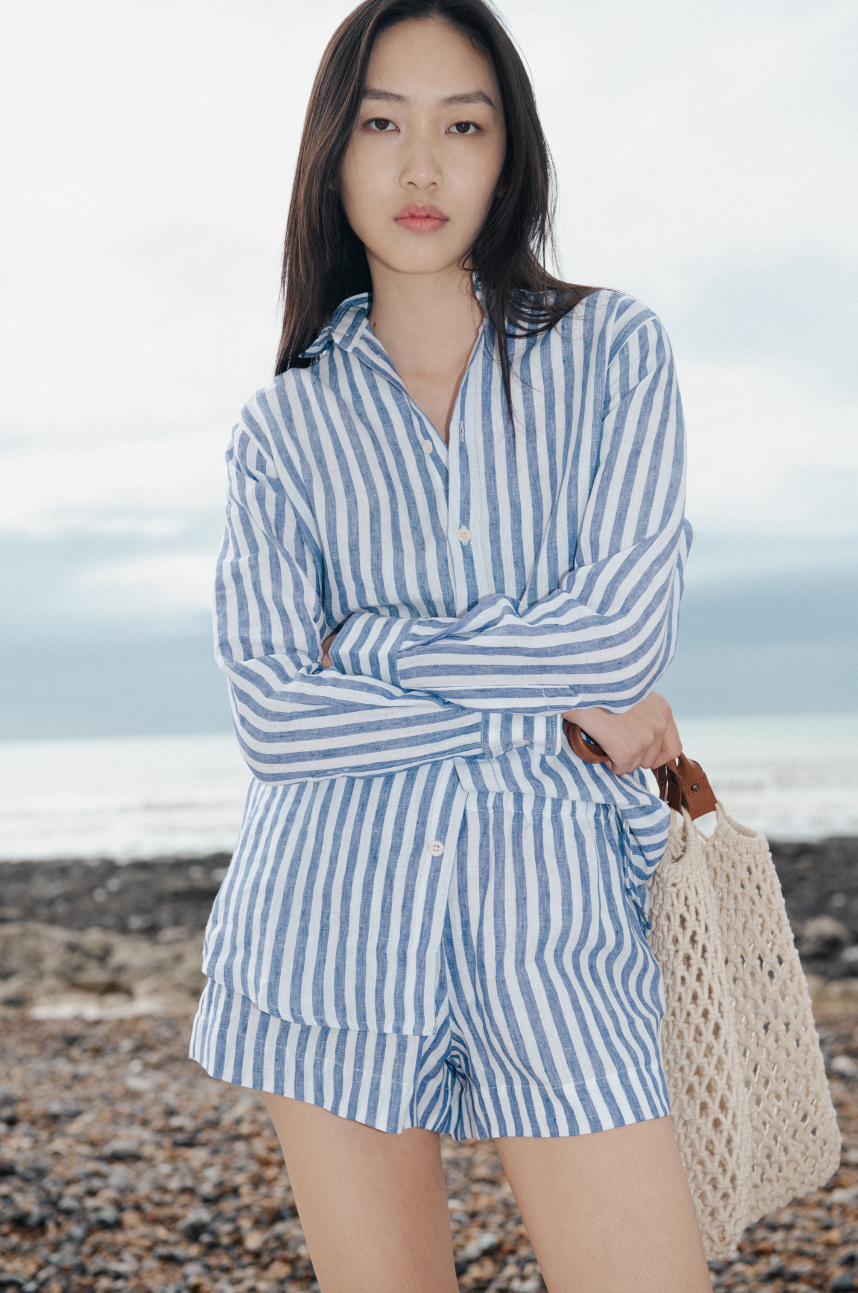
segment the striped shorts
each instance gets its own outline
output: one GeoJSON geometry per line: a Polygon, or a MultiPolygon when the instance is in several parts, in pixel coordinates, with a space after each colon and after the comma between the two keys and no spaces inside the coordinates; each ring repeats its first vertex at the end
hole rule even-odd
{"type": "Polygon", "coordinates": [[[487,794],[462,822],[438,961],[435,1029],[431,1036],[378,1033],[290,1022],[262,1012],[242,995],[209,980],[193,1025],[190,1054],[212,1077],[312,1103],[390,1133],[417,1126],[466,1140],[502,1136],[563,1136],[608,1129],[668,1114],[669,1105],[659,1046],[659,1031],[664,1008],[661,977],[646,940],[642,875],[616,809],[606,805],[564,800],[536,800],[533,812],[511,811],[503,796],[487,794]]]}

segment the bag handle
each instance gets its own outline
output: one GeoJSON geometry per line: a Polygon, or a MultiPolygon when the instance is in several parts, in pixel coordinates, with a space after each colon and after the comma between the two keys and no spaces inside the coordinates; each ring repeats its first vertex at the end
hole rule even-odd
{"type": "Polygon", "coordinates": [[[704,771],[698,763],[681,754],[675,761],[665,764],[655,770],[661,799],[677,811],[686,810],[692,820],[716,810],[717,802],[704,771]]]}
{"type": "MultiPolygon", "coordinates": [[[[680,813],[684,808],[692,820],[716,809],[716,799],[704,771],[698,763],[681,754],[675,761],[663,765],[655,770],[660,798],[680,813]]],[[[567,738],[575,754],[585,762],[592,764],[607,762],[610,757],[593,739],[586,735],[578,725],[564,720],[567,738]]]]}
{"type": "Polygon", "coordinates": [[[564,725],[569,742],[575,754],[585,762],[592,764],[607,762],[610,757],[602,748],[577,725],[564,719],[564,725]]]}

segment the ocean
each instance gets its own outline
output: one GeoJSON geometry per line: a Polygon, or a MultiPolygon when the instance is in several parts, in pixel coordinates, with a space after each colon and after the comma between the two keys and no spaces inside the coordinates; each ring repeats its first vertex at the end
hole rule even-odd
{"type": "MultiPolygon", "coordinates": [[[[109,857],[121,862],[163,856],[196,856],[234,849],[249,777],[232,734],[0,742],[0,861],[109,857]]],[[[685,720],[679,725],[687,754],[702,765],[730,815],[776,839],[813,841],[832,835],[858,835],[858,714],[788,716],[685,720]]]]}

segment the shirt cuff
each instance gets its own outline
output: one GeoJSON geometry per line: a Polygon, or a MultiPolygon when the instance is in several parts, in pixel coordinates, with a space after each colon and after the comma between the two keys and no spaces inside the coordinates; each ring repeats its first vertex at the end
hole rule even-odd
{"type": "Polygon", "coordinates": [[[343,674],[367,677],[399,687],[400,685],[396,663],[396,654],[410,630],[412,622],[409,618],[388,617],[372,612],[357,612],[348,618],[338,630],[329,650],[332,666],[343,674]]]}
{"type": "Polygon", "coordinates": [[[561,752],[562,720],[561,714],[545,715],[529,715],[492,712],[483,712],[482,739],[484,758],[498,758],[517,747],[524,747],[546,756],[556,756],[561,752]]]}

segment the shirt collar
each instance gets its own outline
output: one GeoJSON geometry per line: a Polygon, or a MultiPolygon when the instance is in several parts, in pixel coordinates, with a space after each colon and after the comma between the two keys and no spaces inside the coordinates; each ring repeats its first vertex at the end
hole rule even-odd
{"type": "Polygon", "coordinates": [[[365,292],[348,298],[341,303],[314,341],[302,354],[301,358],[316,358],[332,343],[341,345],[346,350],[352,349],[357,336],[368,317],[369,293],[365,292]]]}

